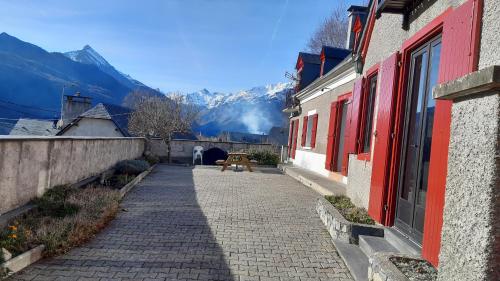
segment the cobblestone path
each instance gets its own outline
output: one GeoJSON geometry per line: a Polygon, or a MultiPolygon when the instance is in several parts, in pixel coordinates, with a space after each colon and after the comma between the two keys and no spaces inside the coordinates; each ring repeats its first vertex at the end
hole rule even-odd
{"type": "Polygon", "coordinates": [[[108,227],[89,243],[62,256],[42,261],[13,276],[10,280],[100,280],[242,280],[351,280],[350,274],[334,248],[329,236],[314,210],[315,200],[318,195],[294,180],[272,169],[265,169],[252,173],[227,171],[223,173],[214,168],[189,168],[160,165],[131,192],[126,196],[122,204],[125,209],[108,227]]]}

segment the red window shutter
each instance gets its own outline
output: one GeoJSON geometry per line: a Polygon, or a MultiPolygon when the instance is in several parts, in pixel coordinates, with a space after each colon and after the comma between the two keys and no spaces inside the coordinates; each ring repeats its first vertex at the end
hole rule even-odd
{"type": "Polygon", "coordinates": [[[327,145],[326,156],[325,169],[330,170],[332,170],[333,156],[333,152],[335,145],[335,130],[336,126],[337,106],[337,102],[332,102],[331,105],[329,123],[328,136],[327,145]]]}
{"type": "Polygon", "coordinates": [[[347,175],[348,163],[348,158],[349,154],[356,153],[357,146],[359,142],[358,139],[358,135],[360,119],[360,109],[361,99],[363,91],[363,87],[365,79],[361,78],[355,82],[351,99],[351,103],[349,105],[346,123],[343,163],[342,164],[342,169],[341,171],[343,175],[347,175]]]}
{"type": "Polygon", "coordinates": [[[390,164],[391,138],[391,130],[393,126],[395,109],[395,101],[398,69],[397,65],[398,61],[398,54],[395,53],[381,63],[379,73],[380,89],[379,94],[379,98],[376,127],[374,131],[376,132],[373,146],[374,150],[372,166],[373,168],[372,173],[369,204],[368,211],[369,215],[378,222],[383,223],[385,214],[383,206],[386,204],[386,194],[389,177],[388,169],[390,164]]]}
{"type": "Polygon", "coordinates": [[[303,148],[306,144],[307,129],[308,117],[309,116],[304,116],[303,119],[303,125],[302,134],[301,145],[303,148]]]}
{"type": "Polygon", "coordinates": [[[312,129],[311,138],[311,148],[315,148],[316,140],[317,128],[318,118],[318,114],[314,114],[312,118],[313,118],[312,126],[311,131],[312,129]]]}
{"type": "MultiPolygon", "coordinates": [[[[422,251],[422,256],[437,267],[440,249],[444,202],[447,171],[448,149],[450,137],[451,111],[452,102],[447,100],[437,100],[435,110],[428,180],[428,189],[426,201],[426,213],[424,223],[424,227],[422,251]]],[[[482,0],[469,0],[454,10],[444,19],[442,37],[442,45],[439,70],[439,83],[444,83],[458,78],[477,70],[478,55],[479,53],[480,27],[482,8],[482,0]]]]}
{"type": "Polygon", "coordinates": [[[293,122],[294,123],[293,128],[294,126],[293,141],[292,150],[291,155],[292,153],[292,159],[295,159],[296,150],[297,146],[298,130],[299,125],[299,121],[298,119],[293,122]]]}
{"type": "Polygon", "coordinates": [[[290,156],[291,149],[293,138],[293,121],[290,121],[289,134],[288,143],[288,147],[287,152],[289,158],[290,156]]]}

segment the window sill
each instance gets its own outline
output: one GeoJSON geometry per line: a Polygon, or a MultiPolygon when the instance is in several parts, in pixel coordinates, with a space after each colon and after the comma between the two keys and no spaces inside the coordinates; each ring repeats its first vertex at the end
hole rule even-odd
{"type": "Polygon", "coordinates": [[[371,156],[370,153],[359,153],[361,154],[357,154],[357,159],[363,161],[368,161],[368,163],[371,159],[370,160],[371,156]]]}

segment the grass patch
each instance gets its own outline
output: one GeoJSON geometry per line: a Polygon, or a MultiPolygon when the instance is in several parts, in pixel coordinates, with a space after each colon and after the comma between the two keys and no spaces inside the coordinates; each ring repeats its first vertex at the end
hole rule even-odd
{"type": "Polygon", "coordinates": [[[342,215],[345,219],[351,222],[365,224],[374,225],[375,221],[369,216],[365,209],[361,208],[355,206],[348,197],[344,196],[325,196],[325,199],[331,203],[342,215]]]}
{"type": "Polygon", "coordinates": [[[0,231],[0,246],[8,250],[15,256],[31,249],[38,245],[42,244],[46,245],[45,256],[52,256],[66,252],[71,248],[82,244],[90,239],[110,221],[114,218],[119,209],[120,196],[118,191],[107,188],[92,185],[84,189],[77,189],[64,186],[57,186],[46,192],[42,197],[35,200],[36,208],[12,221],[9,226],[0,231]]]}

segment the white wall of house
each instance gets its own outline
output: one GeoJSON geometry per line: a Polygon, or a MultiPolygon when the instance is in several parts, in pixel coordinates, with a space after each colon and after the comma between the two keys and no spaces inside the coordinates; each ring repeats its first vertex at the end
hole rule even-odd
{"type": "Polygon", "coordinates": [[[67,131],[62,134],[64,136],[80,136],[103,137],[123,137],[123,135],[113,121],[108,119],[82,118],[78,123],[70,127],[67,131]]]}
{"type": "Polygon", "coordinates": [[[291,159],[294,165],[296,165],[327,177],[329,176],[329,172],[325,168],[326,155],[305,150],[296,150],[295,159],[291,159]]]}

